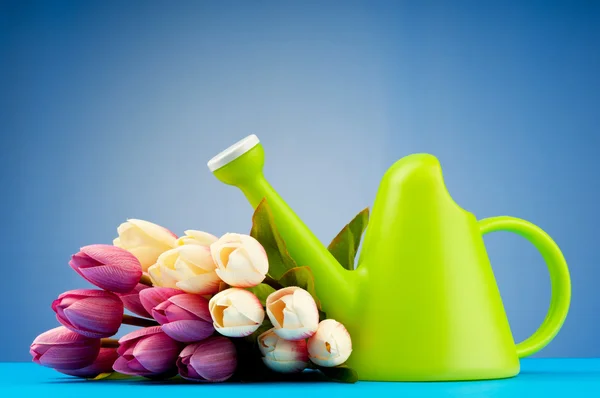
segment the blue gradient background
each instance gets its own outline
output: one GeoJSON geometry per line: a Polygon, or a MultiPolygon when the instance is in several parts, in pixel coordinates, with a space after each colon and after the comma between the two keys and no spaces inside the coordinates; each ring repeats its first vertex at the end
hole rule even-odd
{"type": "MultiPolygon", "coordinates": [[[[29,361],[28,346],[37,334],[56,325],[50,302],[62,291],[87,285],[67,266],[69,256],[84,244],[112,242],[118,224],[128,218],[141,218],[160,223],[179,233],[191,227],[216,233],[249,231],[251,210],[240,193],[218,182],[205,167],[207,159],[249,133],[258,133],[268,154],[266,176],[323,242],[328,242],[355,213],[372,203],[381,176],[396,159],[414,152],[431,152],[441,160],[449,189],[457,202],[480,218],[506,214],[525,218],[545,229],[560,245],[570,265],[573,285],[572,309],[562,331],[539,356],[600,356],[598,233],[600,85],[600,7],[598,2],[381,2],[285,2],[21,1],[0,1],[0,234],[3,302],[0,361],[29,361]]],[[[499,233],[485,238],[516,341],[528,337],[542,321],[550,300],[549,278],[540,254],[520,237],[499,233]]]]}

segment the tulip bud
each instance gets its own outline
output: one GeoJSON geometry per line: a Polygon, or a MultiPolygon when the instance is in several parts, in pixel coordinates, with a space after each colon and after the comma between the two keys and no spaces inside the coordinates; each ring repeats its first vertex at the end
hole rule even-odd
{"type": "Polygon", "coordinates": [[[214,327],[220,334],[230,337],[242,337],[250,335],[259,328],[264,319],[264,311],[262,305],[257,297],[247,290],[236,288],[229,288],[215,295],[209,302],[209,308],[214,327]]]}
{"type": "Polygon", "coordinates": [[[33,342],[30,347],[30,353],[34,362],[43,366],[67,370],[74,370],[82,368],[92,364],[98,355],[100,350],[101,340],[87,337],[74,332],[62,326],[41,333],[33,342]]]}
{"type": "Polygon", "coordinates": [[[208,307],[208,301],[201,296],[190,294],[179,294],[171,297],[155,307],[152,311],[154,319],[162,325],[162,331],[175,340],[182,342],[195,342],[203,340],[213,334],[214,329],[208,307]]]}
{"type": "Polygon", "coordinates": [[[109,373],[113,371],[112,367],[118,356],[116,348],[100,348],[100,351],[97,357],[92,364],[82,368],[73,370],[57,369],[56,370],[64,374],[84,378],[93,378],[103,373],[109,373]]]}
{"type": "Polygon", "coordinates": [[[251,287],[260,284],[264,279],[268,271],[268,259],[265,251],[261,244],[252,236],[233,233],[229,233],[224,235],[210,246],[212,257],[217,266],[216,273],[223,281],[231,286],[240,287],[251,287]]]}
{"type": "Polygon", "coordinates": [[[144,308],[141,302],[140,298],[140,294],[142,290],[150,289],[152,287],[142,284],[143,283],[138,283],[135,288],[131,291],[127,293],[117,293],[123,303],[124,307],[131,312],[142,317],[148,318],[152,318],[151,314],[144,308]]]}
{"type": "Polygon", "coordinates": [[[150,314],[152,314],[152,312],[155,307],[169,298],[173,296],[186,293],[182,290],[165,287],[152,287],[147,289],[142,290],[139,295],[140,301],[145,310],[150,314]]]}
{"type": "Polygon", "coordinates": [[[192,230],[184,230],[185,236],[178,237],[176,244],[180,246],[188,244],[195,244],[203,246],[209,246],[218,240],[216,236],[202,231],[192,230]]]}
{"type": "Polygon", "coordinates": [[[131,219],[121,224],[117,229],[119,237],[113,240],[113,245],[127,250],[133,254],[139,261],[142,267],[143,272],[147,272],[148,268],[155,263],[160,254],[175,247],[177,236],[167,229],[159,225],[144,220],[134,219],[131,219]]]}
{"type": "Polygon", "coordinates": [[[123,304],[117,295],[107,291],[88,289],[79,289],[66,292],[60,295],[52,304],[52,308],[56,313],[56,318],[62,325],[75,332],[84,336],[92,338],[98,338],[109,337],[117,333],[123,318],[123,304]]]}
{"type": "Polygon", "coordinates": [[[295,286],[291,286],[272,293],[267,297],[266,304],[267,315],[274,326],[274,332],[280,337],[287,340],[302,340],[313,335],[317,329],[319,321],[319,313],[315,302],[312,296],[305,290],[295,286]]]}
{"type": "Polygon", "coordinates": [[[227,338],[220,336],[213,336],[201,342],[189,345],[182,350],[177,361],[177,365],[180,376],[187,380],[196,381],[219,382],[225,381],[231,377],[235,371],[237,364],[236,350],[234,344],[227,338]]]}
{"type": "Polygon", "coordinates": [[[262,359],[265,365],[272,370],[281,373],[294,373],[304,371],[308,362],[308,355],[306,341],[304,340],[291,341],[282,339],[275,333],[273,328],[261,334],[258,338],[258,347],[263,357],[262,359]]]}
{"type": "Polygon", "coordinates": [[[349,357],[352,351],[351,337],[345,327],[340,323],[332,319],[328,319],[320,322],[317,331],[308,341],[308,347],[309,357],[312,362],[320,366],[327,367],[337,366],[344,363],[349,357]]]}
{"type": "Polygon", "coordinates": [[[126,250],[116,247],[108,245],[97,244],[83,247],[77,254],[73,255],[69,265],[84,278],[91,283],[105,290],[121,293],[127,293],[134,289],[141,279],[142,273],[141,266],[137,258],[126,250]]]}
{"type": "Polygon", "coordinates": [[[204,295],[213,294],[217,292],[221,281],[215,272],[215,265],[210,254],[210,248],[199,245],[183,245],[159,255],[157,262],[148,269],[149,273],[154,285],[164,287],[176,288],[184,291],[188,293],[204,295]]]}
{"type": "Polygon", "coordinates": [[[162,331],[160,325],[137,330],[122,337],[119,341],[120,346],[117,350],[119,357],[113,365],[113,369],[118,372],[129,375],[149,377],[169,377],[175,375],[176,371],[176,361],[181,348],[180,344],[168,336],[162,331]]]}

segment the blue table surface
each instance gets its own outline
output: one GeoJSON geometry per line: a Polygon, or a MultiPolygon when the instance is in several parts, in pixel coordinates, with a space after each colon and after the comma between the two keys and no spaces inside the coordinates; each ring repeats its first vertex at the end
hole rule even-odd
{"type": "Polygon", "coordinates": [[[158,396],[171,398],[176,396],[205,397],[282,397],[287,398],[298,397],[313,398],[318,396],[337,397],[424,397],[546,397],[565,396],[569,398],[576,397],[600,397],[600,358],[594,359],[524,359],[521,363],[521,372],[519,376],[510,379],[483,381],[453,382],[404,383],[360,382],[353,384],[341,384],[328,382],[260,383],[243,384],[233,383],[215,384],[175,383],[162,383],[150,381],[89,381],[70,377],[32,363],[0,363],[0,397],[26,396],[53,397],[122,397],[126,394],[138,394],[142,398],[158,396]]]}

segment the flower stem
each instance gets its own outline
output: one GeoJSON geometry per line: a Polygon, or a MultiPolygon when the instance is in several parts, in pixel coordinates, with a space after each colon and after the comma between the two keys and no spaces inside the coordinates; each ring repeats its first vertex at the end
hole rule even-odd
{"type": "Polygon", "coordinates": [[[108,348],[117,348],[119,347],[119,343],[117,339],[109,338],[102,338],[101,341],[101,347],[108,348]]]}
{"type": "Polygon", "coordinates": [[[276,290],[282,289],[284,286],[279,283],[278,281],[267,275],[264,280],[263,283],[264,283],[272,287],[276,290]]]}
{"type": "Polygon", "coordinates": [[[125,314],[123,316],[122,323],[124,324],[143,327],[157,326],[160,324],[159,323],[153,320],[141,318],[125,314]]]}
{"type": "Polygon", "coordinates": [[[148,274],[143,273],[139,283],[152,287],[153,285],[152,281],[148,274]]]}

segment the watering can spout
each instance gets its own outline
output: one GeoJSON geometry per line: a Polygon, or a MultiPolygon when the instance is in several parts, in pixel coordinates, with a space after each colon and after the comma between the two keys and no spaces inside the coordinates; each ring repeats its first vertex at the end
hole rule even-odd
{"type": "Polygon", "coordinates": [[[318,296],[323,304],[323,310],[327,312],[330,317],[349,318],[352,311],[352,304],[355,298],[353,273],[343,268],[326,248],[278,194],[265,178],[263,173],[264,159],[264,150],[256,135],[250,135],[222,152],[208,162],[208,167],[218,179],[227,184],[238,187],[244,194],[254,209],[263,199],[267,201],[279,233],[282,237],[290,254],[299,266],[309,266],[315,277],[315,285],[318,296]]]}

